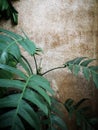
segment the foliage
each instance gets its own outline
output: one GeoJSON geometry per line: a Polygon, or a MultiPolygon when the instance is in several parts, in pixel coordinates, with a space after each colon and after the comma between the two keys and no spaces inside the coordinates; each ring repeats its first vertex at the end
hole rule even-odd
{"type": "MultiPolygon", "coordinates": [[[[44,77],[45,74],[53,70],[63,68],[69,68],[76,76],[79,72],[83,72],[82,73],[87,80],[91,80],[89,79],[92,78],[94,82],[96,87],[98,87],[98,66],[89,66],[87,65],[95,59],[90,59],[90,60],[84,57],[77,58],[73,60],[66,62],[63,66],[54,68],[43,73],[40,71],[40,67],[38,67],[36,59],[36,55],[40,53],[42,51],[41,49],[36,47],[34,43],[27,37],[25,33],[24,32],[24,36],[19,35],[7,30],[1,29],[0,30],[0,83],[0,88],[1,93],[0,97],[0,127],[1,129],[16,130],[25,130],[29,129],[42,130],[44,129],[49,130],[56,130],[60,129],[62,130],[66,130],[68,129],[65,122],[62,118],[63,113],[61,112],[60,111],[58,107],[60,103],[54,98],[54,93],[52,89],[51,88],[49,81],[45,78],[44,77]],[[22,54],[21,49],[20,51],[20,46],[24,49],[33,57],[35,65],[36,70],[35,74],[33,69],[28,61],[22,54]],[[21,66],[23,68],[23,72],[19,67],[18,69],[17,65],[21,66]],[[5,90],[5,94],[4,92],[3,94],[1,90],[5,90]]],[[[72,114],[76,111],[78,112],[76,112],[78,116],[77,121],[80,127],[81,121],[83,121],[80,117],[79,112],[83,111],[84,112],[82,108],[77,111],[77,109],[84,100],[77,104],[79,105],[73,105],[74,100],[70,99],[64,105],[68,112],[72,114]],[[70,101],[73,102],[69,105],[68,105],[70,101]],[[78,107],[73,107],[76,106],[78,107]]],[[[87,118],[83,115],[82,114],[83,118],[87,118]]],[[[88,129],[84,129],[82,130],[86,130],[88,129]]]]}
{"type": "Polygon", "coordinates": [[[80,130],[94,130],[94,127],[97,122],[98,122],[98,118],[94,117],[91,116],[91,107],[89,106],[83,106],[83,103],[87,100],[89,99],[84,98],[79,101],[80,102],[74,103],[76,102],[72,99],[67,99],[64,104],[65,107],[68,112],[70,118],[71,120],[74,115],[76,119],[76,123],[78,130],[82,129],[80,130]]]}
{"type": "Polygon", "coordinates": [[[88,81],[92,78],[94,82],[96,87],[98,88],[98,66],[94,66],[90,65],[90,66],[88,65],[96,59],[88,59],[85,57],[79,57],[81,58],[76,58],[72,60],[67,62],[67,63],[64,64],[66,68],[67,65],[68,67],[73,73],[73,74],[77,76],[79,72],[82,72],[83,75],[88,81]]]}
{"type": "Polygon", "coordinates": [[[19,24],[18,23],[18,12],[16,10],[13,6],[11,0],[0,0],[0,18],[3,18],[7,20],[10,18],[11,18],[12,23],[15,25],[19,24]]]}

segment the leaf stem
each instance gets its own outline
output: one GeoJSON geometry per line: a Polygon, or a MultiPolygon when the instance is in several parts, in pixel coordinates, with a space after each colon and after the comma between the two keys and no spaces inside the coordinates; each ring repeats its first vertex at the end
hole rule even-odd
{"type": "Polygon", "coordinates": [[[67,66],[62,66],[60,67],[56,67],[49,70],[41,74],[42,76],[54,70],[64,68],[67,66]]]}
{"type": "Polygon", "coordinates": [[[33,70],[32,70],[31,66],[26,58],[22,55],[21,56],[28,66],[31,73],[32,74],[33,74],[33,70]]]}
{"type": "Polygon", "coordinates": [[[38,74],[38,67],[35,55],[33,55],[35,64],[36,70],[36,74],[38,74]]]}

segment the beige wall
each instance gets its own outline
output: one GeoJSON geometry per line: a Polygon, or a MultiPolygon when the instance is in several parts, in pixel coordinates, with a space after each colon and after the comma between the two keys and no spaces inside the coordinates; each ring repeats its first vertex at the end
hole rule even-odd
{"type": "MultiPolygon", "coordinates": [[[[14,4],[17,9],[19,13],[19,22],[18,26],[12,27],[9,20],[7,23],[0,23],[0,26],[14,31],[18,33],[21,33],[21,27],[28,35],[38,46],[42,47],[45,53],[41,57],[43,58],[42,63],[42,64],[44,68],[43,72],[44,71],[53,67],[54,66],[60,66],[66,61],[73,58],[81,56],[85,56],[93,58],[98,58],[98,5],[98,0],[21,0],[14,3],[14,4]]],[[[48,75],[45,76],[50,80],[52,85],[55,89],[58,94],[61,101],[63,101],[68,98],[71,97],[75,99],[76,100],[78,100],[83,97],[89,97],[94,99],[94,110],[95,108],[95,102],[96,104],[95,96],[96,94],[95,89],[92,84],[85,81],[82,77],[76,78],[75,76],[71,75],[69,71],[67,70],[59,70],[48,74],[48,75]]],[[[27,58],[29,56],[24,52],[27,58]]],[[[32,63],[31,59],[29,57],[30,62],[32,63]]]]}

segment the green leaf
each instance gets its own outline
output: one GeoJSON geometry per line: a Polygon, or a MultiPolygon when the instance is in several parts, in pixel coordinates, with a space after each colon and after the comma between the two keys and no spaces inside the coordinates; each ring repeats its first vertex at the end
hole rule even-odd
{"type": "Polygon", "coordinates": [[[28,122],[28,124],[29,124],[34,128],[37,130],[39,129],[40,123],[37,115],[34,111],[32,107],[24,101],[22,99],[22,103],[18,113],[19,113],[19,114],[22,118],[28,122]]]}
{"type": "Polygon", "coordinates": [[[7,71],[0,69],[0,76],[1,80],[3,78],[9,79],[13,78],[13,74],[7,71]]]}
{"type": "Polygon", "coordinates": [[[20,70],[10,66],[2,64],[0,64],[0,68],[7,71],[17,75],[22,78],[26,80],[27,78],[27,76],[21,71],[20,70]]]}
{"type": "Polygon", "coordinates": [[[7,87],[13,88],[17,88],[21,90],[22,90],[25,84],[26,83],[22,83],[24,82],[18,80],[4,79],[0,79],[0,87],[4,87],[9,88],[7,87]]]}
{"type": "Polygon", "coordinates": [[[7,7],[9,6],[7,0],[2,0],[4,1],[0,0],[0,11],[3,11],[9,8],[7,7]]]}
{"type": "Polygon", "coordinates": [[[0,43],[1,45],[4,44],[5,48],[1,48],[3,49],[2,53],[4,53],[4,52],[12,54],[16,59],[19,59],[21,56],[20,50],[17,44],[16,43],[15,39],[13,39],[10,37],[9,36],[0,34],[0,43]],[[2,42],[3,42],[3,43],[2,44],[2,42]]]}
{"type": "Polygon", "coordinates": [[[29,83],[33,83],[33,86],[39,86],[43,88],[45,90],[51,94],[53,94],[54,93],[51,87],[50,88],[50,84],[48,80],[43,77],[39,75],[33,75],[30,80],[29,83]]]}
{"type": "Polygon", "coordinates": [[[68,67],[71,72],[73,69],[73,65],[71,64],[69,64],[68,67]]]}
{"type": "Polygon", "coordinates": [[[83,61],[80,65],[82,66],[86,66],[84,67],[88,66],[88,64],[97,59],[91,59],[83,61]]]}
{"type": "Polygon", "coordinates": [[[39,86],[37,85],[33,85],[33,82],[29,82],[31,83],[28,83],[28,87],[29,86],[35,90],[37,93],[38,91],[38,95],[39,93],[45,100],[49,105],[51,105],[51,101],[49,96],[45,90],[39,86]]]}
{"type": "Polygon", "coordinates": [[[32,74],[30,69],[27,63],[27,62],[24,61],[22,57],[19,61],[19,64],[22,66],[29,76],[32,74]]]}
{"type": "Polygon", "coordinates": [[[34,43],[30,40],[29,39],[25,39],[22,41],[20,41],[20,45],[31,55],[34,55],[36,51],[36,47],[34,43]]]}
{"type": "MultiPolygon", "coordinates": [[[[12,110],[0,116],[0,128],[9,127],[7,126],[12,126],[13,122],[13,120],[12,120],[15,114],[15,110],[12,110]]],[[[12,130],[25,130],[25,129],[19,117],[17,116],[16,115],[16,120],[14,121],[16,121],[14,125],[11,129],[12,130]]]]}
{"type": "Polygon", "coordinates": [[[66,125],[64,121],[59,117],[56,115],[52,114],[51,117],[52,124],[55,126],[56,124],[57,126],[58,127],[62,129],[60,130],[68,130],[66,125]]]}
{"type": "Polygon", "coordinates": [[[5,51],[3,51],[0,58],[0,63],[5,64],[8,58],[8,53],[5,51]]]}
{"type": "Polygon", "coordinates": [[[17,40],[18,39],[22,39],[24,38],[20,35],[8,30],[1,28],[0,27],[0,32],[2,32],[6,34],[8,34],[6,35],[12,38],[17,40]]]}
{"type": "Polygon", "coordinates": [[[8,96],[7,96],[3,98],[0,98],[0,108],[11,107],[17,107],[18,103],[17,101],[19,100],[20,94],[13,94],[8,96]]]}
{"type": "Polygon", "coordinates": [[[80,100],[74,105],[75,109],[79,109],[77,108],[86,101],[88,100],[88,98],[84,98],[80,100]]]}
{"type": "Polygon", "coordinates": [[[0,32],[2,32],[8,35],[9,35],[9,37],[13,38],[14,41],[12,42],[10,46],[12,46],[14,44],[15,45],[17,43],[23,47],[30,55],[34,55],[36,51],[36,47],[34,43],[27,37],[26,38],[19,35],[15,33],[4,29],[0,29],[0,32]]]}
{"type": "Polygon", "coordinates": [[[65,108],[66,106],[69,107],[74,103],[74,100],[70,98],[66,100],[64,104],[65,108]]]}
{"type": "Polygon", "coordinates": [[[48,110],[47,103],[42,99],[40,95],[36,93],[29,89],[28,88],[24,94],[24,98],[29,101],[33,103],[34,104],[39,108],[47,115],[48,115],[48,110]]]}
{"type": "Polygon", "coordinates": [[[87,80],[91,80],[90,79],[91,74],[88,68],[84,67],[83,68],[83,72],[84,76],[87,80]]]}
{"type": "Polygon", "coordinates": [[[80,66],[76,65],[73,67],[73,71],[74,75],[76,75],[77,76],[80,70],[80,66]]]}
{"type": "Polygon", "coordinates": [[[11,123],[12,120],[11,119],[13,114],[14,116],[15,110],[11,110],[13,111],[8,111],[8,112],[2,115],[0,115],[0,128],[7,127],[7,126],[11,126],[12,122],[11,123]]]}
{"type": "Polygon", "coordinates": [[[88,57],[80,57],[76,58],[76,60],[74,62],[74,64],[78,64],[76,65],[80,64],[80,62],[84,59],[88,57]]]}
{"type": "Polygon", "coordinates": [[[98,71],[98,66],[89,66],[89,69],[93,71],[98,71]]]}
{"type": "Polygon", "coordinates": [[[97,89],[98,87],[98,73],[92,72],[92,74],[93,80],[96,86],[97,89]]]}

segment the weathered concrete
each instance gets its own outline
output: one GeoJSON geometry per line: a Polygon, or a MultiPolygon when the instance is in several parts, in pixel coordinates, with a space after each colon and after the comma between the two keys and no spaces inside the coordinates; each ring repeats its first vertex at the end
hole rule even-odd
{"type": "MultiPolygon", "coordinates": [[[[21,33],[21,27],[28,35],[38,46],[42,47],[45,53],[41,56],[43,60],[42,59],[43,71],[45,71],[53,67],[54,66],[59,66],[65,62],[66,61],[73,58],[81,56],[85,56],[93,58],[98,58],[98,0],[22,0],[14,3],[19,13],[19,22],[18,26],[12,27],[12,25],[10,25],[10,20],[6,23],[1,23],[0,26],[4,27],[4,28],[12,30],[16,32],[21,33]]],[[[55,89],[58,94],[59,98],[63,101],[70,97],[75,98],[73,99],[79,100],[80,98],[87,97],[95,99],[95,88],[87,82],[81,78],[82,77],[77,78],[70,74],[71,73],[67,70],[60,70],[49,73],[50,74],[45,76],[50,80],[52,85],[55,89]]],[[[31,60],[26,53],[25,51],[24,53],[27,58],[31,60]]],[[[94,99],[94,108],[95,110],[95,103],[96,101],[94,99]]]]}

